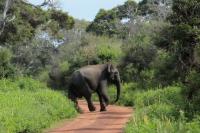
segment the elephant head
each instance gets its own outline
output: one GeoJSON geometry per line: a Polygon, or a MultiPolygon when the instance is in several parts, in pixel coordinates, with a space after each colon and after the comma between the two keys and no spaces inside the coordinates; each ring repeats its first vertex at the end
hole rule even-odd
{"type": "Polygon", "coordinates": [[[113,65],[112,64],[108,64],[108,73],[109,77],[108,75],[109,79],[110,82],[115,84],[117,89],[117,96],[115,102],[117,102],[120,96],[121,84],[121,82],[119,72],[117,68],[113,65]]]}

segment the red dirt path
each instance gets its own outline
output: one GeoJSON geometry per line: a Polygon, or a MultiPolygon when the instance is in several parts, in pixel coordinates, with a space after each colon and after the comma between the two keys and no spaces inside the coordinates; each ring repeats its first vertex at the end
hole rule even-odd
{"type": "Polygon", "coordinates": [[[106,112],[99,112],[99,103],[95,102],[96,110],[95,112],[89,112],[88,109],[86,102],[82,100],[80,100],[79,103],[80,107],[83,109],[84,113],[79,115],[79,116],[72,121],[67,122],[63,124],[61,126],[50,131],[48,132],[51,133],[123,133],[123,129],[126,123],[129,119],[132,113],[132,109],[127,107],[122,107],[113,105],[109,105],[106,112]]]}

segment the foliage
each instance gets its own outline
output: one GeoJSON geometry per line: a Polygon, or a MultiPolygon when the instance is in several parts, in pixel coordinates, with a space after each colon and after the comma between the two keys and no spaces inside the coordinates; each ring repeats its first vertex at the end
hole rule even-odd
{"type": "Polygon", "coordinates": [[[11,79],[4,79],[0,80],[0,91],[5,92],[9,92],[18,90],[19,92],[19,90],[24,91],[36,92],[40,90],[44,90],[48,89],[45,83],[41,83],[40,81],[35,80],[31,78],[25,77],[17,77],[19,78],[11,79]]]}
{"type": "Polygon", "coordinates": [[[140,116],[142,115],[134,115],[134,116],[131,121],[127,124],[127,126],[125,130],[126,133],[139,132],[147,133],[151,132],[160,133],[164,133],[168,132],[173,133],[195,133],[200,131],[199,120],[197,119],[190,122],[188,122],[184,120],[184,115],[182,119],[181,118],[177,121],[172,120],[165,118],[164,120],[156,119],[157,118],[152,119],[150,118],[146,115],[140,116]]]}
{"type": "Polygon", "coordinates": [[[115,61],[119,59],[122,53],[120,48],[122,44],[122,42],[120,39],[114,38],[109,38],[104,36],[100,37],[95,36],[90,34],[85,34],[80,37],[74,39],[76,40],[72,40],[72,42],[66,43],[59,47],[60,55],[59,59],[66,61],[66,60],[71,64],[81,64],[76,66],[80,66],[79,67],[83,65],[101,63],[107,60],[104,58],[107,58],[112,61],[115,61]]]}
{"type": "Polygon", "coordinates": [[[30,42],[28,46],[24,46],[20,45],[14,50],[14,55],[12,59],[12,63],[15,64],[16,64],[16,66],[20,68],[24,76],[25,75],[29,75],[35,76],[46,68],[51,64],[52,64],[53,56],[55,53],[55,46],[48,41],[45,41],[37,37],[36,36],[34,40],[30,42]]]}
{"type": "MultiPolygon", "coordinates": [[[[64,13],[60,11],[53,10],[49,11],[45,11],[40,8],[41,7],[36,7],[26,3],[20,0],[21,1],[15,1],[9,12],[15,16],[15,20],[7,24],[3,33],[0,37],[1,45],[5,45],[9,44],[11,45],[15,45],[24,41],[27,40],[31,39],[35,35],[36,31],[36,29],[40,26],[48,24],[50,21],[54,20],[58,25],[59,29],[56,30],[63,29],[70,29],[73,27],[74,23],[74,22],[73,18],[66,13],[64,13]]],[[[51,26],[50,29],[52,28],[51,26]]],[[[54,30],[56,29],[51,29],[54,30]]]]}
{"type": "Polygon", "coordinates": [[[50,9],[51,19],[52,19],[58,22],[60,28],[62,29],[66,29],[66,30],[74,28],[73,27],[75,22],[74,22],[73,18],[66,13],[62,11],[54,10],[55,9],[51,10],[50,9]]]}
{"type": "MultiPolygon", "coordinates": [[[[144,23],[140,25],[137,25],[140,27],[137,31],[131,38],[127,39],[123,45],[122,49],[125,54],[124,55],[121,62],[121,65],[123,73],[122,76],[124,80],[129,81],[135,81],[140,82],[143,84],[147,81],[143,80],[145,79],[145,77],[149,79],[147,80],[151,80],[151,74],[152,64],[155,59],[156,58],[158,49],[157,48],[154,44],[153,46],[153,40],[156,35],[160,30],[157,25],[157,29],[155,28],[157,23],[156,23],[152,21],[152,22],[148,24],[144,23]],[[154,34],[151,33],[154,32],[154,34]],[[149,76],[149,77],[147,76],[148,74],[149,76]]],[[[159,26],[162,27],[162,25],[166,25],[164,24],[160,24],[159,26]]]]}
{"type": "Polygon", "coordinates": [[[89,32],[93,32],[97,34],[98,35],[110,35],[110,36],[114,34],[118,34],[117,33],[116,27],[117,28],[115,24],[116,19],[116,15],[115,11],[109,10],[111,11],[107,11],[103,9],[101,9],[96,16],[96,17],[93,23],[92,23],[87,27],[87,31],[89,32]]]}
{"type": "MultiPolygon", "coordinates": [[[[39,7],[28,4],[20,0],[15,2],[8,12],[8,15],[16,17],[13,21],[6,23],[5,29],[0,38],[0,78],[16,77],[19,73],[23,75],[28,75],[47,83],[51,88],[60,89],[66,89],[72,72],[86,65],[110,62],[114,63],[119,67],[123,82],[120,100],[117,104],[128,106],[134,106],[136,110],[132,119],[128,124],[125,130],[127,132],[199,132],[200,96],[199,98],[200,78],[200,46],[199,40],[200,36],[199,27],[199,0],[143,0],[138,3],[132,1],[128,1],[109,10],[101,9],[91,23],[80,20],[75,20],[64,11],[53,9],[44,10],[39,7]],[[172,84],[180,84],[178,88],[172,84]]],[[[30,78],[4,79],[0,80],[0,100],[4,100],[6,103],[0,102],[0,106],[4,107],[4,111],[0,116],[0,120],[5,123],[0,124],[0,128],[4,132],[38,132],[42,128],[48,126],[51,122],[67,116],[67,109],[74,114],[74,110],[69,102],[64,103],[64,96],[59,93],[50,90],[43,84],[30,78]],[[24,118],[34,120],[29,122],[24,118]],[[8,109],[4,106],[8,104],[8,109]],[[44,98],[48,100],[40,100],[44,98]]],[[[116,87],[111,85],[108,89],[112,104],[116,96],[116,87]]],[[[0,0],[0,12],[2,12],[4,2],[0,0]]]]}
{"type": "Polygon", "coordinates": [[[187,82],[186,84],[187,88],[188,89],[185,89],[183,93],[186,98],[187,96],[187,98],[189,102],[186,108],[187,112],[186,113],[187,117],[190,119],[194,118],[195,116],[200,114],[200,103],[199,105],[200,99],[199,95],[200,93],[199,89],[200,87],[199,81],[200,79],[200,73],[196,71],[192,70],[187,76],[186,78],[187,82]]]}
{"type": "MultiPolygon", "coordinates": [[[[143,92],[144,93],[138,93],[134,95],[134,102],[136,109],[135,114],[133,118],[129,123],[126,128],[126,132],[200,132],[199,121],[199,66],[198,59],[199,37],[199,1],[179,0],[173,0],[172,12],[168,19],[172,25],[163,26],[161,32],[156,35],[153,39],[153,43],[155,43],[158,48],[157,57],[151,62],[150,68],[153,72],[153,81],[161,85],[166,85],[173,84],[173,82],[179,82],[183,83],[186,87],[169,87],[161,89],[157,89],[143,92]]],[[[147,8],[148,6],[144,4],[152,1],[141,1],[145,6],[143,7],[147,8]]],[[[155,12],[149,8],[149,11],[155,12]]]]}
{"type": "Polygon", "coordinates": [[[183,96],[181,95],[182,89],[181,87],[166,87],[166,88],[151,90],[146,91],[142,93],[138,93],[135,95],[135,99],[136,107],[141,108],[147,106],[152,105],[156,103],[160,103],[173,104],[180,108],[181,106],[182,108],[185,102],[183,96]]]}
{"type": "Polygon", "coordinates": [[[172,0],[143,0],[139,2],[139,14],[145,15],[151,18],[155,19],[164,20],[169,14],[171,12],[172,0]]]}
{"type": "Polygon", "coordinates": [[[97,48],[97,50],[96,50],[98,58],[102,61],[100,62],[106,62],[110,61],[119,60],[120,56],[122,55],[121,50],[119,46],[115,44],[114,45],[110,44],[101,44],[103,45],[98,45],[97,48]]]}
{"type": "Polygon", "coordinates": [[[13,65],[11,63],[12,54],[10,50],[6,48],[0,47],[0,79],[3,78],[10,77],[14,77],[16,74],[15,69],[13,65]]]}
{"type": "Polygon", "coordinates": [[[174,55],[173,55],[168,52],[164,50],[158,50],[157,54],[153,62],[152,63],[152,68],[154,72],[153,77],[153,83],[161,86],[165,86],[175,83],[173,82],[178,82],[179,76],[180,75],[177,69],[174,69],[174,68],[176,64],[177,63],[175,58],[174,55]]]}
{"type": "Polygon", "coordinates": [[[88,32],[92,32],[96,34],[97,35],[106,35],[111,36],[120,34],[121,31],[120,31],[118,27],[118,26],[122,24],[120,24],[122,19],[127,18],[131,18],[133,17],[133,13],[137,10],[137,4],[134,2],[136,1],[128,1],[123,4],[125,5],[121,5],[114,8],[110,10],[108,10],[100,9],[95,18],[93,22],[89,25],[88,26],[86,30],[88,32]]]}
{"type": "Polygon", "coordinates": [[[1,107],[0,116],[0,122],[1,132],[7,133],[26,132],[34,133],[39,132],[43,129],[48,127],[56,121],[66,118],[71,118],[75,116],[76,112],[71,102],[65,98],[65,96],[59,92],[57,92],[50,90],[43,84],[38,81],[28,78],[20,78],[17,80],[12,80],[4,79],[0,80],[0,109],[1,107]]]}
{"type": "Polygon", "coordinates": [[[196,88],[196,89],[200,87],[200,73],[194,70],[192,72],[191,70],[189,74],[188,74],[186,79],[189,84],[188,83],[189,87],[190,88],[196,88]]]}
{"type": "Polygon", "coordinates": [[[153,20],[157,20],[161,21],[165,20],[168,15],[171,11],[172,1],[170,0],[164,0],[166,1],[160,0],[142,0],[138,5],[135,1],[129,0],[122,5],[117,6],[109,10],[100,9],[92,23],[88,25],[87,30],[85,31],[94,33],[97,35],[102,35],[115,36],[117,35],[118,37],[125,38],[130,35],[130,31],[133,27],[130,25],[137,24],[144,22],[147,22],[153,20]]]}
{"type": "Polygon", "coordinates": [[[187,114],[186,115],[184,111],[188,111],[183,109],[188,105],[188,103],[184,98],[182,94],[183,88],[179,87],[171,87],[173,86],[161,89],[159,89],[151,90],[143,92],[139,92],[134,95],[135,106],[136,110],[132,118],[127,125],[125,129],[125,132],[129,133],[134,132],[160,132],[158,133],[167,132],[197,132],[200,130],[198,116],[193,118],[188,121],[187,114]]]}
{"type": "Polygon", "coordinates": [[[172,35],[167,34],[167,35],[169,39],[164,41],[164,37],[161,37],[159,42],[158,45],[166,49],[174,55],[175,55],[176,62],[177,62],[175,66],[179,73],[181,72],[180,76],[182,77],[182,80],[184,80],[189,70],[193,68],[195,66],[194,57],[194,53],[195,49],[199,46],[199,21],[198,23],[199,17],[199,1],[194,1],[190,2],[189,0],[184,0],[178,1],[180,0],[176,0],[173,2],[173,6],[172,8],[173,12],[170,16],[169,18],[168,18],[172,25],[170,27],[166,27],[165,31],[168,30],[171,34],[172,35]],[[192,8],[192,7],[196,7],[197,8],[192,8]],[[189,14],[191,15],[186,15],[189,14]]]}

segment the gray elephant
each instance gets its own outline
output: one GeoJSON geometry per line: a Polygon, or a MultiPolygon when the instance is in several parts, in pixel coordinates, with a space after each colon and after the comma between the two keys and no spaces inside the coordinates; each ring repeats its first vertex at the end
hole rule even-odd
{"type": "Polygon", "coordinates": [[[100,104],[100,111],[106,111],[106,107],[109,103],[109,98],[107,94],[107,87],[108,83],[111,83],[116,85],[117,91],[117,96],[115,102],[117,102],[120,96],[121,83],[119,72],[117,68],[114,65],[110,64],[100,64],[98,65],[90,65],[80,68],[80,69],[73,72],[69,86],[68,94],[68,98],[75,102],[77,109],[81,109],[78,106],[77,98],[79,98],[84,97],[86,100],[88,104],[88,107],[90,111],[95,111],[95,107],[93,104],[91,99],[92,93],[97,92],[99,98],[100,104]]]}

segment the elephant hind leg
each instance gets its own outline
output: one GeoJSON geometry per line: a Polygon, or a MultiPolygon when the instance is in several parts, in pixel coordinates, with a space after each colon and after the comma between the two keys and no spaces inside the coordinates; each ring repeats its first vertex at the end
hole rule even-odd
{"type": "Polygon", "coordinates": [[[72,100],[75,104],[75,106],[76,110],[80,113],[83,113],[83,110],[79,107],[77,98],[72,100]]]}
{"type": "Polygon", "coordinates": [[[83,110],[79,107],[78,102],[76,99],[76,108],[79,113],[83,113],[83,110]]]}
{"type": "Polygon", "coordinates": [[[71,92],[73,91],[69,91],[68,94],[68,98],[72,101],[73,101],[76,109],[79,113],[83,113],[82,109],[79,107],[77,97],[71,92]]]}
{"type": "Polygon", "coordinates": [[[87,95],[89,96],[85,96],[86,101],[87,100],[89,111],[91,112],[96,110],[96,108],[92,102],[91,95],[87,95]]]}

